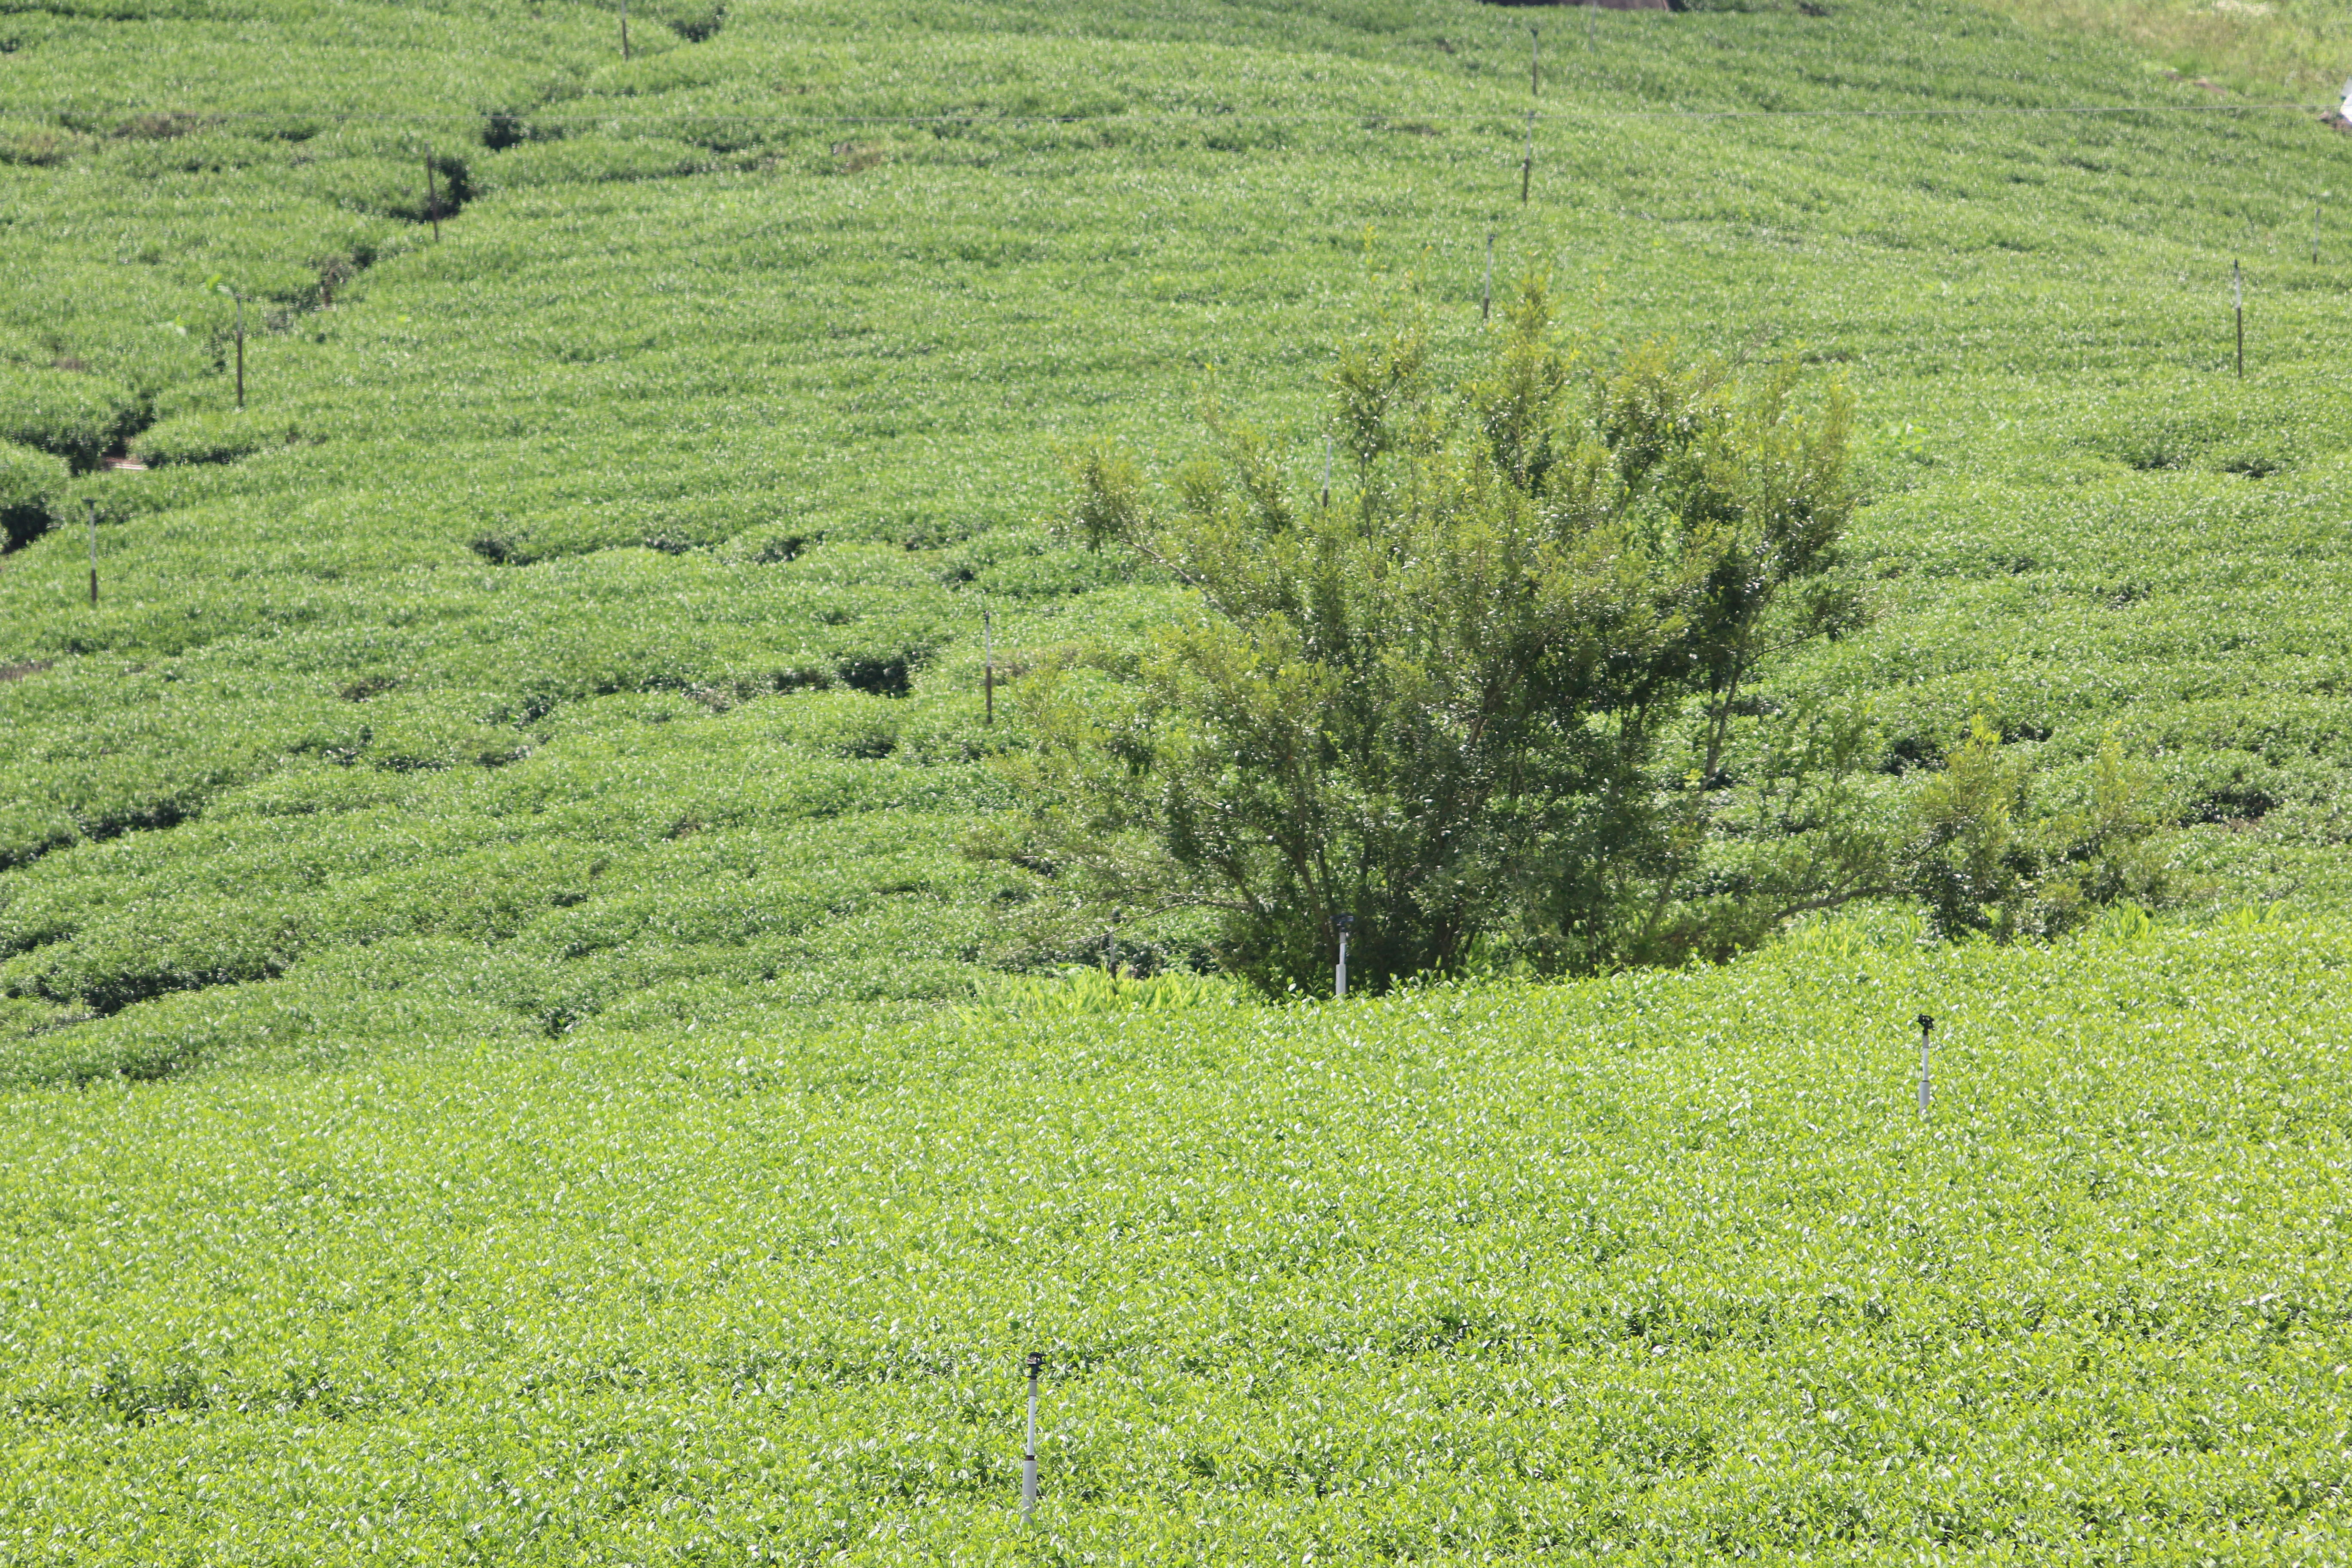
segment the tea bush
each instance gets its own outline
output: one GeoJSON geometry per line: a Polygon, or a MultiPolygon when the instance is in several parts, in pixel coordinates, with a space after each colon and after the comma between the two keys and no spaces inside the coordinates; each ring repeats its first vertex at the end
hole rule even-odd
{"type": "Polygon", "coordinates": [[[33,542],[62,518],[67,497],[68,465],[59,458],[13,443],[0,443],[0,535],[5,535],[5,550],[16,550],[33,542]]]}
{"type": "Polygon", "coordinates": [[[17,446],[35,447],[64,458],[77,469],[92,468],[135,416],[134,404],[127,393],[77,370],[54,370],[0,364],[0,438],[17,446]]]}
{"type": "Polygon", "coordinates": [[[145,428],[129,445],[129,455],[150,467],[175,464],[231,462],[275,445],[290,444],[299,438],[299,432],[290,426],[274,428],[266,420],[232,412],[184,415],[145,428]]]}
{"type": "Polygon", "coordinates": [[[1254,1005],[1222,981],[1046,984],[920,1019],[825,1010],[573,1030],[561,1050],[478,1007],[496,993],[560,1012],[550,977],[465,940],[405,938],[312,976],[173,996],[100,1025],[132,1075],[6,1101],[0,1197],[13,1215],[0,1399],[15,1435],[0,1524],[17,1561],[142,1562],[176,1554],[519,1562],[1100,1557],[1687,1561],[1694,1548],[1760,1561],[2335,1561],[2345,1548],[2343,1434],[2344,1017],[2352,929],[2254,918],[2194,931],[2126,923],[2049,949],[1921,948],[1912,929],[1827,925],[1723,970],[1411,991],[1338,1007],[1254,1005]],[[1038,1531],[1017,1526],[1023,1352],[1045,1352],[1038,1531]],[[1934,1106],[1917,1110],[1916,1011],[1939,1017],[1934,1106]],[[176,1053],[209,1053],[236,1069],[140,1083],[176,1053]]]}

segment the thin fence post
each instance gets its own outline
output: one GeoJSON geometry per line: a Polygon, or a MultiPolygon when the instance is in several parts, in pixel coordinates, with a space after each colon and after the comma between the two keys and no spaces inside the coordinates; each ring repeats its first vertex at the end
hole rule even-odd
{"type": "Polygon", "coordinates": [[[628,30],[628,8],[627,0],[621,0],[620,10],[620,26],[621,44],[624,60],[627,61],[631,56],[628,30]]]}
{"type": "Polygon", "coordinates": [[[245,319],[244,302],[240,292],[236,298],[236,405],[241,412],[246,406],[245,319]]]}
{"type": "Polygon", "coordinates": [[[983,623],[984,679],[985,710],[984,723],[992,725],[993,710],[992,625],[989,607],[983,603],[982,610],[983,623]]]}
{"type": "Polygon", "coordinates": [[[1530,24],[1531,47],[1530,62],[1531,97],[1539,97],[1539,31],[1536,26],[1530,24]]]}
{"type": "Polygon", "coordinates": [[[429,146],[425,150],[424,162],[427,188],[427,209],[434,239],[437,243],[440,237],[436,176],[429,146]]]}
{"type": "Polygon", "coordinates": [[[98,509],[94,499],[89,499],[87,502],[89,564],[89,600],[93,608],[98,605],[100,596],[97,549],[98,509]]]}
{"type": "Polygon", "coordinates": [[[2239,261],[2233,258],[2232,269],[2232,297],[2236,342],[2236,375],[2242,381],[2244,374],[2244,341],[2242,273],[2239,261]]]}
{"type": "Polygon", "coordinates": [[[1025,1526],[1034,1521],[1038,1485],[1038,1466],[1036,1442],[1039,1379],[1043,1359],[1042,1352],[1030,1352],[1025,1358],[1027,1376],[1027,1420],[1024,1456],[1022,1495],[1022,1519],[1025,1526]]]}
{"type": "Polygon", "coordinates": [[[1536,110],[1529,109],[1528,116],[1527,148],[1523,163],[1523,173],[1521,200],[1523,205],[1528,202],[1530,191],[1533,155],[1535,141],[1536,110]]]}
{"type": "Polygon", "coordinates": [[[1491,229],[1486,238],[1486,250],[1485,278],[1482,289],[1482,323],[1489,321],[1491,313],[1491,297],[1495,234],[1491,229]]]}
{"type": "Polygon", "coordinates": [[[1933,1016],[1922,1014],[1916,1019],[1921,1030],[1920,1074],[1918,1087],[1918,1105],[1920,1113],[1924,1118],[1929,1111],[1932,1092],[1931,1075],[1931,1055],[1932,1037],[1935,1022],[1933,1016]]]}
{"type": "Polygon", "coordinates": [[[1326,435],[1321,490],[1321,508],[1327,513],[1330,506],[1330,487],[1333,441],[1331,436],[1326,435]]]}

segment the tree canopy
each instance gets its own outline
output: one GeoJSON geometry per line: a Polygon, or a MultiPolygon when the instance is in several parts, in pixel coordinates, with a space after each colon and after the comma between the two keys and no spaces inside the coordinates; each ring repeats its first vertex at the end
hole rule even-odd
{"type": "Polygon", "coordinates": [[[1832,568],[1857,498],[1848,472],[1852,398],[1838,382],[1811,387],[1790,363],[1748,372],[1656,342],[1608,354],[1567,340],[1543,282],[1530,279],[1507,311],[1483,363],[1454,386],[1441,384],[1423,324],[1409,317],[1342,355],[1330,377],[1330,428],[1342,484],[1300,491],[1267,437],[1213,418],[1210,448],[1156,483],[1131,457],[1098,447],[1079,458],[1069,525],[1097,548],[1128,549],[1185,587],[1186,606],[1116,679],[1069,665],[1030,676],[1022,697],[1036,744],[1010,761],[1031,807],[1003,831],[1006,850],[1051,876],[1097,928],[1192,910],[1212,917],[1220,961],[1272,989],[1326,985],[1339,917],[1354,917],[1352,967],[1367,984],[1459,970],[1482,948],[1551,973],[1729,953],[1799,911],[1885,889],[1893,858],[1849,780],[1862,742],[1855,725],[1756,700],[1758,677],[1792,648],[1854,624],[1859,596],[1832,568]]]}

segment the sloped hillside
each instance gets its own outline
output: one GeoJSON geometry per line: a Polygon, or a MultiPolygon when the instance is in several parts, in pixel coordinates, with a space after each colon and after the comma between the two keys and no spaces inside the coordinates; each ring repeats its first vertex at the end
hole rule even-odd
{"type": "Polygon", "coordinates": [[[2331,355],[2352,236],[2312,194],[2342,179],[2349,142],[2300,113],[2231,110],[2105,49],[1952,5],[1756,14],[1542,15],[1466,5],[834,8],[756,5],[668,18],[638,12],[624,62],[616,15],[576,6],[14,12],[5,22],[6,200],[20,263],[0,285],[11,428],[39,533],[0,570],[0,700],[14,743],[0,763],[0,1007],[19,1078],[147,1071],[265,1045],[337,1053],[371,1036],[514,1035],[961,994],[1002,952],[986,910],[1024,885],[955,853],[965,825],[997,804],[979,710],[979,609],[995,605],[1010,661],[1149,624],[1163,591],[1046,531],[1070,444],[1106,432],[1166,458],[1184,450],[1202,396],[1279,429],[1303,471],[1316,460],[1318,381],[1334,348],[1418,288],[1451,351],[1475,338],[1488,232],[1505,278],[1542,267],[1612,334],[1671,333],[1731,353],[1800,354],[1856,387],[1874,492],[1855,544],[1884,617],[1795,684],[1875,707],[1891,777],[1934,757],[1982,709],[2064,785],[2110,728],[2164,773],[2187,863],[2222,904],[2339,886],[2345,421],[2331,355]],[[1547,27],[1530,200],[1520,204],[1531,16],[1547,27]],[[2248,375],[2231,374],[2231,261],[2248,268],[2248,375]],[[247,407],[235,409],[235,301],[245,294],[247,407]],[[101,600],[87,603],[91,504],[101,600]]]}
{"type": "Polygon", "coordinates": [[[1558,12],[1445,1],[673,5],[617,5],[63,2],[0,17],[0,1561],[25,1564],[885,1562],[2326,1563],[2344,1560],[2346,834],[2352,428],[2339,368],[2352,268],[2351,142],[2312,114],[2165,78],[2137,44],[1938,0],[1734,12],[1558,12]],[[1170,589],[1056,532],[1068,450],[1107,434],[1165,463],[1188,449],[1204,400],[1264,428],[1303,481],[1321,460],[1321,380],[1339,345],[1416,300],[1451,359],[1476,346],[1490,234],[1499,283],[1541,269],[1605,342],[1658,334],[1849,382],[1868,491],[1848,556],[1877,614],[1765,694],[1864,710],[1880,736],[1874,786],[1899,799],[1980,713],[2063,802],[2110,735],[2154,780],[2181,907],[2118,910],[2057,947],[1931,944],[1900,910],[1816,925],[1726,968],[1265,1005],[1213,977],[1056,977],[997,920],[1035,880],[958,847],[1010,800],[990,753],[1022,745],[1019,670],[1083,644],[1117,652],[1172,611],[1170,589]],[[1021,1354],[1046,1353],[1038,1521],[1017,1522],[1021,1354]],[[983,723],[982,606],[1013,686],[983,723]],[[1919,1103],[1920,1015],[1935,1017],[1932,1101],[1919,1103]]]}

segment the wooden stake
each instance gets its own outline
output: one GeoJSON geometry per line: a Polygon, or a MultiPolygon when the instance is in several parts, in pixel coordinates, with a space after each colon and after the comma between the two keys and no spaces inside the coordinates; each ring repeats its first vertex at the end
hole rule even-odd
{"type": "Polygon", "coordinates": [[[628,60],[631,55],[628,30],[628,14],[627,0],[621,0],[620,14],[620,27],[622,52],[625,61],[628,60]]]}
{"type": "Polygon", "coordinates": [[[983,603],[984,684],[985,704],[984,724],[993,725],[993,711],[992,626],[989,608],[983,603]]]}
{"type": "Polygon", "coordinates": [[[245,316],[242,298],[240,294],[236,297],[236,407],[241,412],[246,406],[245,329],[245,316]]]}
{"type": "Polygon", "coordinates": [[[2236,339],[2236,374],[2242,381],[2244,374],[2244,342],[2242,274],[2239,262],[2233,258],[2232,268],[2232,290],[2236,339]]]}
{"type": "Polygon", "coordinates": [[[440,237],[438,219],[437,184],[429,145],[425,153],[425,171],[427,183],[428,199],[427,203],[428,217],[432,226],[433,237],[436,244],[440,237]]]}
{"type": "Polygon", "coordinates": [[[1491,292],[1495,234],[1490,230],[1486,242],[1486,255],[1485,279],[1482,289],[1482,323],[1489,321],[1491,313],[1491,292]]]}
{"type": "Polygon", "coordinates": [[[94,608],[99,603],[99,579],[97,559],[97,540],[98,510],[94,498],[88,501],[89,569],[89,598],[94,608]]]}
{"type": "Polygon", "coordinates": [[[1528,128],[1527,149],[1523,163],[1522,205],[1526,205],[1529,198],[1534,145],[1536,113],[1531,108],[1528,116],[1528,128]]]}
{"type": "Polygon", "coordinates": [[[1539,96],[1539,34],[1537,26],[1530,25],[1531,45],[1530,68],[1531,73],[1531,97],[1539,96]]]}

